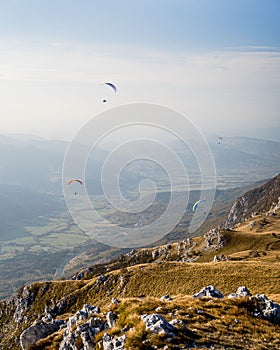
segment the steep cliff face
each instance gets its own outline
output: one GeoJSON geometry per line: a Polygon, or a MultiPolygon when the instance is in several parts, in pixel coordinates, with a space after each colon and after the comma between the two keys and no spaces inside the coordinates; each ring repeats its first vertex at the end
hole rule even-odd
{"type": "Polygon", "coordinates": [[[236,201],[233,205],[229,213],[225,226],[232,227],[239,223],[245,222],[248,218],[253,217],[259,213],[263,213],[270,212],[271,214],[280,207],[280,174],[275,177],[263,185],[246,193],[238,199],[236,201]]]}

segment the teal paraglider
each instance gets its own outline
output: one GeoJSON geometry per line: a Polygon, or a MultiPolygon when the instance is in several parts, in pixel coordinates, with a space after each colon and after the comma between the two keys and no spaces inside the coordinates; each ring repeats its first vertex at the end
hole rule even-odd
{"type": "Polygon", "coordinates": [[[199,204],[205,200],[199,200],[195,202],[192,209],[193,211],[194,212],[195,212],[199,204]]]}

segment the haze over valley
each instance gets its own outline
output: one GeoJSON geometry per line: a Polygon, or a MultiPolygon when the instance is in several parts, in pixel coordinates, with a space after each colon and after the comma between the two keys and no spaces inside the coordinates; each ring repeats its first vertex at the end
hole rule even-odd
{"type": "Polygon", "coordinates": [[[0,1],[0,350],[177,350],[181,349],[266,350],[280,349],[279,335],[280,319],[280,157],[280,2],[276,0],[195,0],[109,0],[101,2],[90,0],[0,1]]]}
{"type": "MultiPolygon", "coordinates": [[[[81,254],[89,254],[88,260],[78,264],[79,268],[91,261],[102,261],[109,258],[112,248],[95,241],[77,226],[67,210],[62,191],[62,166],[67,142],[48,140],[28,135],[2,135],[0,139],[1,143],[1,212],[1,238],[1,297],[10,295],[17,288],[28,281],[47,279],[61,277],[75,271],[75,265],[68,264],[69,269],[68,273],[64,265],[81,254]]],[[[280,164],[280,143],[242,137],[224,138],[220,145],[214,137],[209,143],[214,155],[217,173],[217,191],[212,214],[199,232],[225,220],[226,211],[237,197],[257,181],[263,181],[275,175],[280,164]]],[[[85,184],[96,205],[101,216],[121,226],[145,225],[152,221],[165,210],[168,203],[170,184],[166,175],[156,164],[143,161],[133,163],[124,171],[120,180],[121,190],[132,197],[138,193],[138,186],[142,179],[151,178],[157,185],[158,197],[155,205],[144,214],[122,214],[110,206],[102,195],[101,177],[101,164],[111,150],[100,148],[92,160],[85,184]]],[[[170,240],[179,239],[187,233],[192,213],[192,207],[200,194],[200,185],[199,173],[191,152],[180,144],[170,142],[170,146],[176,150],[189,172],[190,198],[186,213],[180,224],[168,236],[170,240]]],[[[180,185],[180,179],[178,179],[179,186],[174,190],[189,191],[180,185]]],[[[92,230],[100,230],[99,226],[93,221],[92,230]]],[[[113,249],[114,254],[123,250],[113,249]]]]}

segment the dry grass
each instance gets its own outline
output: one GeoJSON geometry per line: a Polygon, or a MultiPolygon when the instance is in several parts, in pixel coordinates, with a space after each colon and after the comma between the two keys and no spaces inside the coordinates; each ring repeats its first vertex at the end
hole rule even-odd
{"type": "MultiPolygon", "coordinates": [[[[219,251],[203,251],[204,241],[203,237],[194,238],[197,244],[195,248],[200,257],[195,263],[185,263],[177,261],[162,261],[158,263],[146,263],[142,260],[140,264],[107,273],[108,279],[104,284],[96,285],[96,277],[88,280],[76,281],[58,281],[34,283],[31,287],[35,300],[28,309],[27,316],[30,324],[44,312],[45,305],[53,305],[62,299],[66,303],[65,313],[58,318],[66,319],[87,303],[101,307],[103,311],[115,308],[120,317],[116,326],[110,330],[110,334],[120,335],[122,327],[128,326],[130,330],[127,334],[127,349],[149,349],[153,345],[160,348],[167,342],[164,337],[150,334],[145,330],[145,326],[138,316],[144,313],[152,313],[158,306],[162,307],[160,313],[168,319],[175,318],[182,319],[188,326],[189,331],[178,331],[178,336],[173,339],[173,345],[168,343],[168,347],[175,349],[183,344],[200,344],[202,348],[210,343],[218,347],[222,344],[229,349],[275,349],[280,348],[278,337],[280,329],[267,322],[251,316],[252,303],[245,299],[231,300],[195,300],[189,297],[207,285],[213,285],[225,295],[236,291],[239,286],[245,285],[253,294],[264,293],[273,300],[280,302],[279,286],[280,270],[280,219],[277,217],[267,218],[268,223],[264,224],[261,216],[244,223],[233,232],[222,232],[226,243],[219,251]],[[229,261],[213,263],[213,256],[222,254],[229,256],[229,261]],[[160,302],[158,298],[165,294],[177,297],[173,302],[160,302]],[[122,298],[122,302],[119,306],[109,305],[112,297],[122,298]],[[253,221],[257,223],[253,226],[249,224],[253,221]],[[197,314],[197,309],[203,311],[197,314]]],[[[14,310],[10,303],[9,310],[0,320],[1,333],[5,336],[0,339],[0,348],[5,348],[6,344],[12,343],[15,350],[20,348],[16,340],[27,324],[15,325],[12,317],[14,310]]],[[[58,332],[39,342],[36,349],[58,349],[62,334],[58,332]]],[[[176,244],[168,251],[176,255],[176,244]]],[[[99,333],[96,340],[101,339],[103,333],[99,333]]]]}
{"type": "MultiPolygon", "coordinates": [[[[205,299],[195,299],[185,296],[181,296],[170,302],[162,302],[156,298],[139,299],[133,298],[123,300],[117,311],[120,316],[116,327],[122,327],[127,326],[131,328],[126,334],[127,338],[126,349],[131,350],[139,349],[141,350],[150,349],[156,346],[161,350],[166,344],[169,349],[177,349],[196,344],[197,348],[204,348],[211,345],[217,347],[222,346],[228,349],[276,349],[280,347],[279,336],[279,327],[271,325],[269,322],[251,316],[255,306],[248,298],[215,300],[205,299]],[[155,313],[158,307],[162,308],[158,312],[168,320],[176,318],[185,322],[187,328],[179,328],[175,337],[170,339],[164,335],[160,335],[152,334],[146,330],[144,324],[139,317],[145,313],[155,313]]],[[[118,334],[113,328],[109,334],[118,334]]],[[[98,335],[98,339],[101,339],[103,333],[98,335]]]]}

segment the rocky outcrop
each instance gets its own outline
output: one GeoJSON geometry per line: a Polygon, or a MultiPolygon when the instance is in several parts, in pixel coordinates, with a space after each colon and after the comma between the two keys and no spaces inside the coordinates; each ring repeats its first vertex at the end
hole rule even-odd
{"type": "Polygon", "coordinates": [[[84,350],[89,350],[94,348],[95,344],[95,336],[100,332],[108,328],[107,322],[106,324],[100,316],[90,317],[100,313],[100,309],[98,307],[85,304],[83,308],[77,312],[74,316],[70,317],[66,325],[66,329],[63,336],[63,339],[60,345],[60,350],[71,349],[75,350],[81,348],[76,346],[78,344],[82,345],[84,350]]]}
{"type": "MultiPolygon", "coordinates": [[[[250,292],[246,286],[241,286],[237,289],[236,293],[232,293],[228,295],[228,298],[250,297],[250,300],[255,302],[256,305],[254,310],[253,315],[260,318],[265,319],[275,324],[280,326],[280,305],[270,300],[263,294],[259,294],[252,296],[250,292]]],[[[222,293],[213,286],[208,286],[203,288],[200,292],[193,295],[193,297],[198,298],[203,297],[220,298],[224,297],[222,293]]]]}
{"type": "Polygon", "coordinates": [[[230,211],[227,219],[223,226],[226,227],[233,227],[237,224],[245,221],[252,217],[254,217],[258,214],[263,213],[273,213],[280,208],[280,175],[278,175],[263,185],[259,187],[248,192],[238,199],[233,205],[230,211]]]}
{"type": "Polygon", "coordinates": [[[224,246],[225,242],[223,237],[220,232],[218,228],[216,228],[209,230],[204,236],[205,240],[204,249],[207,250],[218,250],[222,247],[224,246]]]}
{"type": "Polygon", "coordinates": [[[109,327],[110,328],[114,327],[116,323],[118,317],[117,314],[113,313],[115,312],[109,311],[106,316],[107,323],[109,327]]]}
{"type": "Polygon", "coordinates": [[[263,294],[258,294],[256,295],[251,297],[251,299],[257,302],[257,306],[255,311],[254,312],[254,316],[256,316],[267,320],[273,323],[273,324],[280,325],[280,305],[270,300],[263,294]]]}
{"type": "MultiPolygon", "coordinates": [[[[43,315],[29,327],[23,331],[20,337],[20,345],[23,350],[29,349],[36,345],[39,340],[47,337],[57,331],[63,332],[63,336],[59,346],[59,350],[90,350],[98,348],[105,350],[124,350],[127,339],[127,332],[131,329],[131,325],[124,325],[119,331],[118,335],[115,334],[113,327],[118,327],[118,318],[123,319],[116,311],[110,311],[106,313],[102,313],[98,307],[86,304],[78,311],[66,321],[60,320],[56,320],[53,312],[54,308],[46,306],[43,315]],[[98,337],[96,336],[102,332],[98,337]]],[[[167,304],[162,302],[173,300],[168,294],[159,299],[162,303],[155,310],[156,313],[139,315],[139,319],[143,321],[148,332],[146,342],[149,343],[151,334],[163,336],[169,341],[176,339],[182,332],[193,333],[187,326],[184,320],[180,319],[180,314],[177,309],[167,314],[170,319],[169,323],[161,313],[165,311],[167,304]]],[[[264,319],[276,325],[280,325],[280,305],[270,300],[263,294],[251,296],[250,292],[246,286],[240,286],[235,293],[229,294],[228,298],[246,298],[242,304],[251,315],[264,319]]],[[[199,298],[205,297],[212,298],[224,298],[223,294],[213,286],[210,285],[203,288],[192,297],[199,298]]],[[[202,308],[194,308],[194,312],[198,315],[206,316],[207,312],[202,308]]],[[[117,310],[116,306],[120,301],[113,299],[112,307],[117,310]]],[[[234,323],[238,324],[239,320],[235,318],[234,323]]]]}
{"type": "Polygon", "coordinates": [[[94,342],[94,336],[102,330],[106,328],[107,324],[99,317],[90,317],[93,315],[99,314],[100,310],[98,307],[85,304],[82,309],[78,311],[75,315],[69,318],[67,322],[60,320],[54,320],[55,315],[54,311],[58,312],[60,310],[57,306],[53,309],[48,306],[45,306],[45,311],[41,321],[38,321],[33,325],[25,330],[20,337],[20,343],[23,350],[29,349],[29,347],[37,342],[62,328],[66,328],[63,339],[60,345],[60,349],[75,349],[76,343],[79,339],[83,345],[83,349],[88,350],[92,349],[94,342]]]}
{"type": "Polygon", "coordinates": [[[70,318],[67,324],[67,328],[64,333],[62,341],[60,345],[60,350],[71,349],[75,350],[81,348],[76,346],[78,344],[83,346],[82,349],[86,350],[90,350],[94,348],[95,344],[95,336],[100,332],[106,328],[106,325],[100,317],[91,317],[89,320],[83,323],[81,322],[75,329],[75,322],[73,322],[73,318],[70,318]]]}
{"type": "Polygon", "coordinates": [[[200,290],[201,291],[193,295],[194,298],[208,297],[213,298],[222,298],[224,297],[222,293],[217,289],[213,286],[212,285],[205,287],[200,290]]]}
{"type": "Polygon", "coordinates": [[[229,258],[223,254],[219,255],[215,255],[213,259],[213,262],[217,262],[228,261],[229,258]]]}
{"type": "Polygon", "coordinates": [[[28,286],[25,286],[22,291],[21,295],[15,298],[15,307],[14,320],[18,323],[20,323],[27,320],[25,314],[25,312],[32,303],[34,300],[34,296],[32,292],[30,290],[28,286]]]}
{"type": "Polygon", "coordinates": [[[150,330],[152,333],[157,334],[163,334],[170,337],[175,335],[177,331],[177,328],[170,324],[162,315],[158,314],[145,314],[141,316],[142,321],[143,320],[146,325],[146,330],[150,330]]]}
{"type": "Polygon", "coordinates": [[[126,336],[124,335],[114,338],[114,337],[109,335],[106,333],[105,333],[102,340],[103,349],[106,350],[124,350],[125,340],[126,342],[126,336]]]}
{"type": "Polygon", "coordinates": [[[65,322],[61,320],[57,320],[59,321],[55,321],[52,323],[47,323],[41,322],[43,323],[36,324],[28,328],[21,334],[20,339],[20,344],[23,350],[27,350],[31,347],[29,346],[36,344],[37,341],[44,338],[57,331],[66,324],[65,323],[65,322]]]}

